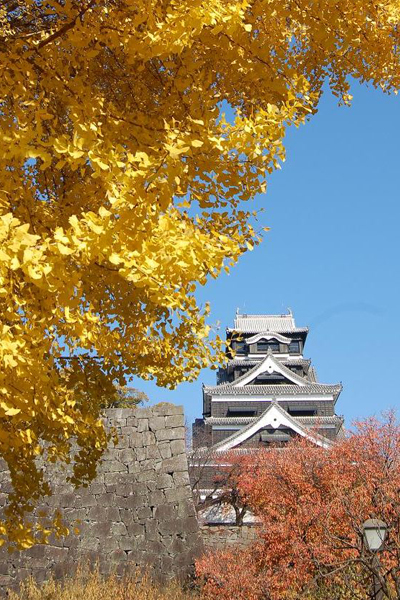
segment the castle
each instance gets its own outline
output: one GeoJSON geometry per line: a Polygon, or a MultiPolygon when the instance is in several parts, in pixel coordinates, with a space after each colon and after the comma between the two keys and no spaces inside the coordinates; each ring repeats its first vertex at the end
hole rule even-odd
{"type": "Polygon", "coordinates": [[[193,447],[206,446],[220,452],[238,448],[248,448],[287,443],[293,436],[304,436],[319,446],[329,447],[337,437],[343,435],[343,418],[335,413],[335,405],[342,389],[342,384],[319,383],[315,368],[303,354],[309,328],[296,326],[294,315],[290,312],[282,315],[264,315],[236,314],[233,328],[228,328],[226,334],[228,363],[218,370],[216,386],[203,386],[203,419],[196,419],[193,428],[193,447]]]}

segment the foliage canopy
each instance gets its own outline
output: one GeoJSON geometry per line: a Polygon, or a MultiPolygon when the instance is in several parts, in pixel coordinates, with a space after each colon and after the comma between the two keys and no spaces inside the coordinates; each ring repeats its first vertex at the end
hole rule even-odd
{"type": "Polygon", "coordinates": [[[400,427],[391,413],[382,421],[371,419],[357,424],[357,430],[328,449],[317,448],[303,438],[291,442],[286,449],[262,450],[244,460],[238,488],[263,525],[260,540],[253,546],[233,555],[227,551],[199,561],[198,571],[207,578],[205,597],[214,598],[217,591],[221,600],[264,600],[290,600],[322,597],[328,600],[365,600],[371,596],[373,577],[377,577],[382,590],[382,599],[396,600],[400,593],[400,501],[398,493],[400,486],[400,427]],[[388,525],[388,535],[378,560],[367,548],[363,536],[363,524],[368,518],[381,519],[388,525]],[[244,585],[239,575],[246,564],[251,565],[244,585]]]}
{"type": "Polygon", "coordinates": [[[34,463],[39,454],[52,460],[69,460],[70,438],[75,435],[81,450],[75,458],[75,484],[82,484],[93,475],[96,462],[107,442],[99,414],[101,399],[113,393],[114,384],[124,385],[127,374],[156,379],[160,385],[169,386],[195,378],[201,368],[221,360],[220,342],[210,340],[206,317],[209,308],[198,307],[194,295],[196,286],[230,268],[244,251],[260,241],[243,203],[265,189],[265,177],[284,159],[283,139],[286,125],[301,123],[316,110],[325,80],[342,103],[349,103],[348,75],[390,91],[399,89],[398,2],[362,0],[315,1],[301,0],[80,0],[3,0],[0,9],[0,62],[3,68],[0,89],[0,292],[1,314],[0,347],[0,453],[9,465],[14,489],[0,536],[25,547],[44,535],[23,524],[24,513],[49,487],[34,463]],[[227,119],[220,113],[223,102],[233,107],[234,119],[227,119]]]}

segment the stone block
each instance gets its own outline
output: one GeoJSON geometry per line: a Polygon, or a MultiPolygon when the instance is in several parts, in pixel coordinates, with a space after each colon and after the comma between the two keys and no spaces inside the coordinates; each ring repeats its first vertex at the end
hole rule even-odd
{"type": "Polygon", "coordinates": [[[163,402],[153,406],[153,414],[163,416],[168,416],[180,414],[184,415],[183,406],[179,405],[175,405],[170,403],[163,402]]]}
{"type": "Polygon", "coordinates": [[[105,521],[103,522],[93,522],[88,528],[87,533],[84,535],[91,538],[97,538],[102,539],[106,537],[110,534],[112,524],[111,521],[105,521]]]}
{"type": "Polygon", "coordinates": [[[109,408],[111,409],[106,409],[105,414],[108,419],[116,426],[117,422],[128,418],[135,414],[136,408],[132,409],[133,408],[109,408]]]}
{"type": "Polygon", "coordinates": [[[173,475],[174,483],[177,487],[182,486],[190,485],[190,481],[188,472],[186,471],[179,471],[181,472],[177,472],[173,473],[173,475]]]}
{"type": "Polygon", "coordinates": [[[188,498],[191,493],[190,487],[173,487],[173,488],[165,490],[166,501],[169,503],[175,503],[188,498]]]}
{"type": "Polygon", "coordinates": [[[105,473],[104,480],[106,486],[112,485],[116,486],[117,485],[123,485],[127,482],[127,477],[125,473],[115,472],[105,473]]]}
{"type": "Polygon", "coordinates": [[[173,505],[163,504],[165,505],[160,505],[155,508],[155,514],[154,512],[155,519],[160,521],[169,520],[175,519],[177,516],[177,511],[174,507],[173,505]]]}
{"type": "Polygon", "coordinates": [[[145,532],[145,536],[146,540],[150,541],[154,541],[158,540],[159,537],[158,526],[157,520],[153,516],[152,518],[145,521],[144,522],[145,532]]]}
{"type": "Polygon", "coordinates": [[[151,470],[143,471],[139,472],[137,476],[137,481],[140,482],[144,482],[153,480],[155,476],[154,471],[154,469],[149,469],[151,470]]]}
{"type": "Polygon", "coordinates": [[[170,556],[166,555],[165,555],[161,557],[160,565],[160,569],[161,573],[169,577],[171,572],[172,574],[175,570],[176,571],[174,563],[174,558],[170,556]]]}
{"type": "Polygon", "coordinates": [[[86,496],[77,496],[75,500],[75,506],[78,508],[84,508],[96,506],[97,502],[95,496],[91,496],[90,495],[86,496]]]}
{"type": "Polygon", "coordinates": [[[45,550],[46,546],[42,544],[40,544],[32,547],[25,551],[27,556],[31,558],[43,558],[45,555],[45,550]]]}
{"type": "Polygon", "coordinates": [[[125,524],[126,526],[131,524],[134,523],[134,514],[132,510],[130,509],[125,509],[121,508],[120,510],[119,508],[120,518],[121,522],[125,524]]]}
{"type": "Polygon", "coordinates": [[[176,414],[178,415],[167,416],[165,417],[166,425],[167,428],[184,427],[184,418],[183,414],[176,414]]]}
{"type": "Polygon", "coordinates": [[[135,538],[140,536],[144,537],[145,531],[144,525],[136,522],[135,523],[129,524],[127,526],[127,531],[129,536],[133,536],[135,538]]]}
{"type": "Polygon", "coordinates": [[[131,416],[127,417],[127,423],[126,421],[127,427],[137,428],[137,417],[135,416],[131,416]]]}
{"type": "Polygon", "coordinates": [[[149,431],[149,424],[148,419],[139,419],[138,422],[137,427],[137,431],[139,434],[144,432],[149,431]]]}
{"type": "Polygon", "coordinates": [[[192,498],[191,499],[191,496],[179,501],[177,508],[177,513],[180,518],[183,518],[195,516],[196,514],[192,498]]]}
{"type": "Polygon", "coordinates": [[[118,450],[118,461],[126,465],[136,461],[136,454],[133,448],[125,448],[121,450],[118,450]]]}
{"type": "Polygon", "coordinates": [[[160,442],[180,439],[185,440],[185,427],[176,427],[174,428],[167,429],[156,431],[157,442],[158,441],[160,442]]]}
{"type": "Polygon", "coordinates": [[[15,575],[15,579],[18,583],[22,582],[30,577],[31,575],[32,574],[30,569],[28,568],[20,568],[16,571],[15,575]]]}
{"type": "Polygon", "coordinates": [[[150,445],[145,448],[146,454],[146,459],[156,459],[161,458],[161,457],[157,444],[153,444],[151,445],[150,445]]]}
{"type": "Polygon", "coordinates": [[[186,544],[181,538],[175,537],[173,541],[172,542],[171,547],[170,549],[173,554],[178,555],[186,552],[186,544]]]}
{"type": "Polygon", "coordinates": [[[57,508],[69,508],[77,506],[76,501],[77,497],[77,493],[73,492],[67,494],[63,494],[59,496],[54,495],[47,499],[47,503],[51,506],[57,506],[57,508]],[[55,504],[54,502],[55,499],[55,504]]]}
{"type": "Polygon", "coordinates": [[[127,466],[119,461],[115,460],[110,460],[112,461],[108,461],[105,463],[106,473],[115,473],[119,472],[121,473],[126,472],[128,471],[127,466]]]}
{"type": "Polygon", "coordinates": [[[127,496],[131,495],[135,486],[130,483],[126,483],[128,484],[119,484],[115,486],[115,492],[116,496],[126,497],[127,496]]]}
{"type": "Polygon", "coordinates": [[[127,552],[127,561],[128,561],[133,565],[143,565],[144,559],[144,552],[137,549],[134,549],[134,550],[127,552]]]}
{"type": "Polygon", "coordinates": [[[143,419],[147,419],[153,417],[153,411],[152,407],[137,407],[135,411],[135,415],[138,420],[143,419]]]}
{"type": "Polygon", "coordinates": [[[148,538],[147,548],[147,552],[157,556],[158,560],[159,558],[161,553],[163,552],[164,548],[161,542],[157,540],[149,540],[148,538]]]}
{"type": "Polygon", "coordinates": [[[96,551],[100,549],[100,542],[98,538],[94,537],[85,537],[80,540],[80,542],[79,546],[81,551],[89,550],[92,551],[96,551]]]}
{"type": "Polygon", "coordinates": [[[134,494],[123,498],[119,498],[118,502],[118,506],[123,509],[131,510],[137,508],[138,508],[144,505],[146,500],[142,495],[136,494],[134,494]]]}
{"type": "Polygon", "coordinates": [[[125,536],[118,540],[118,542],[119,548],[125,552],[132,551],[134,548],[134,539],[129,536],[125,536]]]}
{"type": "Polygon", "coordinates": [[[140,521],[143,520],[147,519],[152,517],[152,512],[151,508],[147,506],[142,506],[144,507],[139,507],[137,510],[137,516],[140,521]]]}
{"type": "Polygon", "coordinates": [[[117,506],[116,502],[116,498],[115,494],[111,493],[103,493],[105,494],[101,494],[96,497],[96,502],[98,506],[106,507],[113,506],[117,506]]]}
{"type": "Polygon", "coordinates": [[[102,521],[118,521],[120,517],[120,513],[118,507],[111,507],[95,506],[90,509],[88,513],[88,518],[89,520],[101,522],[102,521]]]}
{"type": "Polygon", "coordinates": [[[123,550],[119,548],[110,553],[108,559],[111,563],[112,564],[119,565],[127,560],[127,555],[124,550],[123,550]]]}
{"type": "Polygon", "coordinates": [[[146,481],[146,487],[149,492],[152,492],[157,490],[156,480],[152,480],[150,481],[146,481]]]}
{"type": "Polygon", "coordinates": [[[163,443],[158,443],[158,446],[160,453],[162,459],[169,458],[172,456],[171,447],[169,442],[165,442],[163,443]]]}
{"type": "Polygon", "coordinates": [[[92,483],[89,488],[91,494],[97,495],[105,492],[105,487],[104,483],[101,483],[96,481],[92,483]]]}
{"type": "Polygon", "coordinates": [[[139,462],[135,462],[128,465],[128,473],[131,474],[136,474],[140,472],[140,464],[139,462]]]}
{"type": "Polygon", "coordinates": [[[172,440],[170,444],[172,455],[177,455],[185,453],[186,449],[184,440],[179,439],[177,440],[172,440]]]}
{"type": "MultiPolygon", "coordinates": [[[[136,461],[140,462],[146,459],[146,448],[142,447],[139,447],[134,450],[136,458],[136,461]]],[[[143,442],[142,436],[141,438],[142,442],[143,442]]]]}
{"type": "Polygon", "coordinates": [[[156,438],[154,433],[150,431],[144,431],[142,435],[143,441],[143,445],[146,446],[154,445],[156,442],[156,438]]]}
{"type": "Polygon", "coordinates": [[[172,473],[178,471],[187,471],[187,459],[186,454],[182,454],[171,458],[164,460],[162,466],[162,472],[172,473]]]}
{"type": "Polygon", "coordinates": [[[51,561],[54,563],[58,563],[63,561],[67,559],[68,557],[68,549],[63,547],[63,548],[58,547],[54,546],[46,546],[46,557],[51,561]]]}
{"type": "Polygon", "coordinates": [[[173,486],[173,478],[170,474],[164,473],[161,474],[157,476],[156,483],[157,489],[161,489],[170,488],[173,486]]]}
{"type": "Polygon", "coordinates": [[[165,417],[161,416],[155,416],[151,418],[149,418],[149,429],[154,432],[165,428],[165,417]]]}
{"type": "Polygon", "coordinates": [[[113,444],[116,449],[122,449],[128,446],[129,446],[129,437],[131,433],[131,428],[125,428],[127,429],[125,430],[130,432],[126,434],[122,434],[120,429],[117,437],[117,441],[113,444]]]}
{"type": "Polygon", "coordinates": [[[150,492],[149,497],[149,504],[151,507],[155,507],[159,504],[163,504],[165,501],[165,495],[162,490],[156,490],[158,491],[150,492]]]}
{"type": "Polygon", "coordinates": [[[161,458],[155,459],[147,459],[143,461],[141,461],[140,465],[140,469],[143,470],[152,470],[153,472],[159,470],[159,467],[160,469],[162,463],[161,458]]]}
{"type": "Polygon", "coordinates": [[[114,551],[119,549],[118,544],[118,540],[114,537],[110,536],[102,540],[102,550],[104,554],[108,554],[114,551]]]}
{"type": "Polygon", "coordinates": [[[167,534],[164,533],[160,538],[160,540],[162,544],[167,550],[168,554],[173,541],[174,538],[175,540],[175,536],[174,536],[167,534]]]}
{"type": "Polygon", "coordinates": [[[198,532],[199,528],[197,518],[196,516],[190,516],[186,518],[181,520],[181,524],[182,530],[189,534],[196,532],[198,532]]]}
{"type": "Polygon", "coordinates": [[[134,432],[130,434],[129,438],[129,442],[130,446],[134,449],[143,448],[143,438],[142,434],[137,432],[134,432]]]}
{"type": "Polygon", "coordinates": [[[162,429],[164,430],[159,430],[155,432],[157,443],[162,442],[170,441],[171,439],[171,432],[174,430],[168,429],[162,429]]]}
{"type": "Polygon", "coordinates": [[[121,536],[126,536],[127,534],[127,529],[126,525],[122,522],[117,522],[119,523],[112,523],[111,526],[111,534],[118,538],[121,536]]]}
{"type": "Polygon", "coordinates": [[[176,535],[183,532],[182,528],[183,520],[176,518],[165,520],[158,522],[158,527],[159,531],[163,536],[164,534],[171,535],[176,535]]]}
{"type": "Polygon", "coordinates": [[[103,455],[102,459],[102,463],[107,462],[113,460],[118,460],[118,457],[120,450],[116,448],[108,448],[103,455]]]}

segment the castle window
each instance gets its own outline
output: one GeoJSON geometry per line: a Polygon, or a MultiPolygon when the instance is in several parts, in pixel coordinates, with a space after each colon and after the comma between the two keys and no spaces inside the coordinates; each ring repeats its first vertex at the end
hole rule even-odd
{"type": "Polygon", "coordinates": [[[237,354],[244,354],[246,351],[246,342],[244,341],[236,341],[234,347],[237,354]]]}
{"type": "Polygon", "coordinates": [[[232,417],[252,417],[256,415],[256,410],[248,408],[249,407],[234,407],[232,408],[228,408],[227,416],[232,417]]]}
{"type": "Polygon", "coordinates": [[[289,346],[289,352],[292,353],[300,353],[300,345],[299,341],[292,341],[289,346]]]}
{"type": "Polygon", "coordinates": [[[257,342],[257,352],[261,352],[266,353],[270,348],[273,353],[279,353],[280,347],[278,342],[261,340],[262,341],[257,342]]]}
{"type": "Polygon", "coordinates": [[[289,409],[288,412],[291,416],[297,417],[308,416],[315,416],[317,411],[314,409],[289,409]]]}

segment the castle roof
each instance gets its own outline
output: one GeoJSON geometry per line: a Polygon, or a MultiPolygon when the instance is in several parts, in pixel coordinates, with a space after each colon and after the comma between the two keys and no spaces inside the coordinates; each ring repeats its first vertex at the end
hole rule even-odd
{"type": "Polygon", "coordinates": [[[270,349],[264,359],[260,361],[248,371],[232,382],[222,383],[216,386],[204,386],[204,393],[212,396],[221,395],[275,395],[322,394],[332,394],[337,398],[342,389],[341,384],[325,384],[312,381],[293,372],[273,355],[270,349]],[[289,383],[277,384],[251,384],[255,379],[264,373],[280,373],[289,383]]]}
{"type": "Polygon", "coordinates": [[[270,427],[277,429],[281,426],[287,427],[291,429],[296,433],[308,439],[317,445],[328,449],[332,445],[332,441],[314,431],[310,430],[290,415],[281,407],[273,401],[259,417],[237,431],[227,438],[213,446],[213,449],[219,452],[230,450],[241,444],[261,430],[266,427],[270,427]]]}
{"type": "MultiPolygon", "coordinates": [[[[305,416],[297,416],[293,416],[297,422],[305,426],[313,428],[317,425],[324,425],[329,424],[338,425],[342,425],[344,421],[344,417],[337,415],[333,415],[327,416],[323,415],[305,416]]],[[[255,421],[256,417],[252,416],[236,417],[217,417],[209,416],[211,417],[206,417],[205,422],[211,425],[230,425],[235,426],[246,425],[255,421]]]]}
{"type": "Polygon", "coordinates": [[[229,384],[223,384],[216,386],[203,386],[204,393],[213,396],[228,396],[233,395],[258,396],[273,396],[290,395],[297,396],[319,394],[333,394],[337,398],[342,390],[342,384],[337,384],[333,385],[317,383],[309,383],[302,386],[293,384],[253,385],[246,385],[239,387],[233,387],[229,384]]]}
{"type": "Polygon", "coordinates": [[[228,328],[228,331],[236,331],[244,333],[252,333],[254,334],[262,332],[289,333],[307,333],[309,328],[305,327],[301,328],[296,327],[295,321],[292,313],[290,311],[289,314],[275,315],[263,315],[237,314],[234,321],[234,328],[228,328]]]}
{"type": "MultiPolygon", "coordinates": [[[[227,364],[229,367],[244,366],[254,366],[259,364],[265,357],[260,355],[258,358],[250,358],[252,359],[244,358],[236,358],[229,360],[227,364]]],[[[311,359],[307,359],[295,357],[287,357],[283,358],[279,358],[280,363],[289,366],[300,366],[309,367],[311,363],[311,359]]]]}

